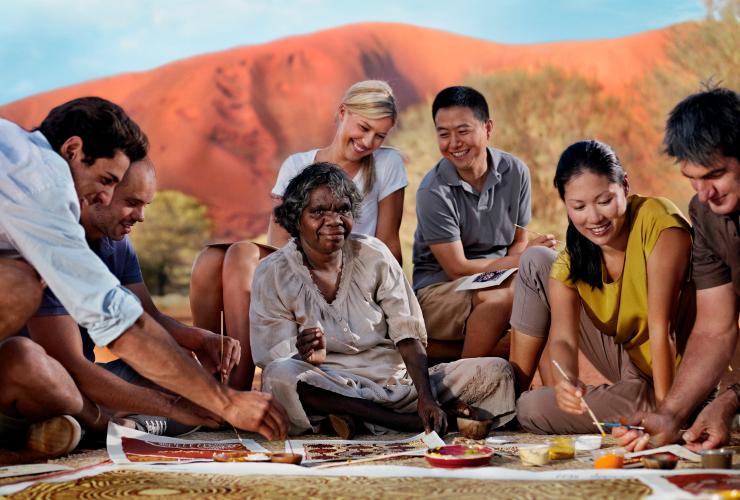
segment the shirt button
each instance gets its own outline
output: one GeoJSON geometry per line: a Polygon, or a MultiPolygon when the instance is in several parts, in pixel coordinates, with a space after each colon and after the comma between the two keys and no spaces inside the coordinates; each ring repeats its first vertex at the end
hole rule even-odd
{"type": "Polygon", "coordinates": [[[349,330],[347,328],[343,328],[343,331],[346,332],[349,330]]]}

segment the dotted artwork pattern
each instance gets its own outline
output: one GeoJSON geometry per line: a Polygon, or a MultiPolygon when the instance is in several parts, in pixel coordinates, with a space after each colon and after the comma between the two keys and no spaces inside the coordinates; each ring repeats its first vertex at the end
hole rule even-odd
{"type": "Polygon", "coordinates": [[[180,499],[211,498],[227,499],[238,498],[332,498],[336,499],[393,498],[425,499],[430,497],[455,499],[470,498],[516,498],[520,499],[561,498],[588,498],[592,500],[606,498],[634,499],[650,494],[650,488],[636,480],[578,481],[561,482],[539,481],[490,481],[459,479],[407,478],[307,477],[276,477],[256,476],[244,477],[221,475],[158,473],[131,471],[115,471],[71,482],[37,485],[8,498],[31,499],[69,498],[108,499],[160,496],[180,499]]]}
{"type": "Polygon", "coordinates": [[[348,444],[327,442],[315,443],[304,443],[303,447],[306,460],[315,461],[327,461],[357,459],[388,454],[404,452],[419,449],[425,449],[426,445],[420,440],[406,443],[377,443],[348,444]]]}

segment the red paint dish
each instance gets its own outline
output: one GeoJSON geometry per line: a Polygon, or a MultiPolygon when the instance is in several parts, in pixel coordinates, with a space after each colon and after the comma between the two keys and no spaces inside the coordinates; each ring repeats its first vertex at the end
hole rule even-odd
{"type": "Polygon", "coordinates": [[[488,465],[494,453],[491,448],[483,446],[453,445],[447,445],[428,450],[425,457],[429,464],[436,467],[447,468],[475,467],[488,465]]]}

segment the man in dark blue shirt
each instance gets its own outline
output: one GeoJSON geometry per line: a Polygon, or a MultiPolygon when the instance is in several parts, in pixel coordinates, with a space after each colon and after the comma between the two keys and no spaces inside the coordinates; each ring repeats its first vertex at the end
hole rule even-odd
{"type": "MultiPolygon", "coordinates": [[[[95,363],[94,344],[84,328],[79,327],[51,291],[46,288],[41,307],[27,325],[29,335],[64,366],[73,377],[86,400],[81,421],[93,430],[104,431],[111,416],[139,414],[134,420],[149,432],[169,434],[182,432],[185,428],[173,425],[175,421],[186,423],[192,420],[191,413],[204,414],[204,410],[161,389],[140,376],[121,359],[100,365],[95,363]],[[144,417],[158,415],[169,419],[144,417]]],[[[137,256],[128,236],[136,222],[143,222],[145,208],[153,200],[156,190],[156,178],[154,168],[147,159],[132,164],[115,192],[109,206],[97,204],[83,207],[81,220],[90,247],[124,286],[138,298],[146,312],[165,328],[183,348],[196,353],[206,369],[226,378],[240,358],[240,342],[228,337],[223,338],[224,351],[222,366],[221,359],[221,337],[213,332],[185,325],[162,313],[155,306],[143,280],[137,256]]]]}

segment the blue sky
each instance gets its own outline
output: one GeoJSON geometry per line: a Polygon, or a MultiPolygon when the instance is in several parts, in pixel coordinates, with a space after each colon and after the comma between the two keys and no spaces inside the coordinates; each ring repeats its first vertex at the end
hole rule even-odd
{"type": "Polygon", "coordinates": [[[349,23],[373,21],[400,22],[424,26],[503,43],[532,43],[619,37],[703,17],[705,13],[702,0],[460,0],[442,2],[435,0],[381,0],[352,2],[345,0],[284,0],[280,2],[241,0],[19,0],[3,3],[0,23],[0,104],[50,89],[123,72],[149,69],[188,56],[244,45],[259,44],[287,36],[312,32],[349,23]]]}

